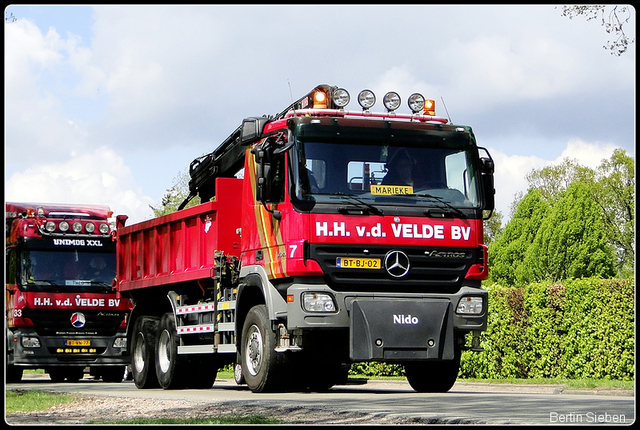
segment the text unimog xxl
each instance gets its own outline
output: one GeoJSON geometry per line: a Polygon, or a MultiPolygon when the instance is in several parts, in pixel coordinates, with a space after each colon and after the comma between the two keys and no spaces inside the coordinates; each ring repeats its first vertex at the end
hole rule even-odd
{"type": "Polygon", "coordinates": [[[349,363],[375,361],[404,364],[409,384],[419,392],[445,392],[455,383],[462,349],[478,349],[479,337],[487,322],[487,292],[480,287],[487,274],[487,249],[483,242],[483,212],[494,210],[493,162],[487,151],[477,146],[471,127],[450,125],[446,118],[435,117],[433,102],[413,93],[408,100],[412,114],[395,113],[401,98],[394,92],[384,96],[385,113],[370,112],[376,96],[366,89],[358,97],[362,111],[345,111],[349,94],[341,88],[320,85],[276,116],[247,118],[215,151],[194,161],[190,167],[190,197],[198,194],[205,203],[124,228],[125,216],[118,218],[118,291],[135,302],[128,324],[128,344],[135,383],[140,388],[211,387],[220,366],[235,362],[236,382],[246,383],[252,391],[326,389],[345,380],[349,363]]]}

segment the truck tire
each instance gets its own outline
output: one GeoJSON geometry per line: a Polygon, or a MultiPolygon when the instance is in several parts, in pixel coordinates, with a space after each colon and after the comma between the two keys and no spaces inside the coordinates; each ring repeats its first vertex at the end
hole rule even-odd
{"type": "Polygon", "coordinates": [[[151,318],[141,317],[136,320],[132,331],[131,350],[131,370],[136,387],[140,389],[157,388],[159,385],[156,375],[155,366],[155,340],[158,322],[157,318],[151,318]]]}
{"type": "Polygon", "coordinates": [[[219,367],[214,357],[210,354],[194,354],[189,356],[188,375],[189,381],[187,384],[187,388],[198,389],[208,389],[212,387],[216,379],[219,367]]]}
{"type": "Polygon", "coordinates": [[[455,382],[459,371],[460,360],[460,356],[458,353],[455,359],[451,360],[428,362],[408,362],[404,364],[406,377],[410,385],[415,391],[423,393],[442,393],[447,392],[451,389],[455,382]]]}
{"type": "Polygon", "coordinates": [[[23,374],[23,368],[18,366],[6,364],[6,373],[7,383],[16,383],[21,381],[23,374]]]}
{"type": "Polygon", "coordinates": [[[265,305],[257,305],[250,309],[244,322],[241,340],[241,362],[244,381],[252,392],[265,392],[274,391],[283,386],[283,381],[279,380],[277,360],[277,353],[275,352],[276,336],[271,327],[265,305]]]}
{"type": "Polygon", "coordinates": [[[72,382],[76,382],[80,380],[84,377],[84,367],[58,367],[56,368],[50,368],[48,371],[50,378],[53,382],[61,382],[65,381],[72,382]]]}
{"type": "Polygon", "coordinates": [[[110,366],[108,367],[104,367],[101,371],[101,378],[103,382],[118,383],[123,382],[124,376],[126,366],[110,366]]]}
{"type": "Polygon", "coordinates": [[[177,334],[175,323],[175,318],[173,313],[165,313],[159,321],[156,343],[156,355],[155,359],[156,367],[156,373],[159,384],[164,389],[170,389],[185,388],[191,381],[189,369],[189,361],[187,355],[178,355],[179,336],[177,334]]]}

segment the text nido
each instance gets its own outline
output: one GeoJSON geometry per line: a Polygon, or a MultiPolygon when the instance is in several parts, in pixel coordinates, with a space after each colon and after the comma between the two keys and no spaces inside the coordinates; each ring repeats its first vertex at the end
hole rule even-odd
{"type": "Polygon", "coordinates": [[[408,325],[416,325],[419,323],[419,319],[417,317],[410,315],[395,315],[394,313],[393,318],[393,324],[408,325]]]}
{"type": "Polygon", "coordinates": [[[84,239],[65,239],[53,238],[53,244],[57,246],[80,246],[97,247],[101,247],[103,246],[102,242],[98,240],[84,239]]]}
{"type": "MultiPolygon", "coordinates": [[[[392,224],[390,233],[394,238],[417,239],[424,239],[469,241],[471,237],[471,227],[453,225],[448,228],[444,225],[418,224],[407,224],[400,223],[396,224],[392,224]]],[[[371,227],[358,225],[353,226],[353,232],[345,222],[333,222],[333,223],[317,221],[315,230],[316,236],[323,237],[351,237],[354,233],[356,237],[386,238],[389,235],[380,222],[371,227]]]]}

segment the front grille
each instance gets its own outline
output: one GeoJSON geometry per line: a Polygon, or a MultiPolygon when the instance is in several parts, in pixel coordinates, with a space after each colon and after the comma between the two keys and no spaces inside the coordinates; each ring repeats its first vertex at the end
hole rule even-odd
{"type": "Polygon", "coordinates": [[[459,290],[466,274],[472,264],[479,263],[482,256],[478,249],[460,249],[424,247],[354,246],[352,245],[310,245],[309,257],[317,261],[321,266],[327,278],[328,284],[336,291],[408,292],[415,293],[420,292],[431,293],[435,292],[444,293],[450,293],[459,290]],[[404,252],[410,259],[410,269],[406,276],[399,278],[395,278],[388,273],[384,267],[385,256],[392,250],[398,250],[404,252]],[[381,269],[353,269],[337,268],[336,263],[337,257],[348,258],[377,258],[381,260],[381,269]]]}
{"type": "Polygon", "coordinates": [[[126,312],[81,310],[85,317],[85,323],[83,328],[75,328],[71,323],[71,317],[75,310],[45,309],[24,309],[24,316],[29,318],[34,323],[34,327],[38,335],[46,336],[57,335],[83,335],[114,336],[117,332],[125,316],[126,312]]]}

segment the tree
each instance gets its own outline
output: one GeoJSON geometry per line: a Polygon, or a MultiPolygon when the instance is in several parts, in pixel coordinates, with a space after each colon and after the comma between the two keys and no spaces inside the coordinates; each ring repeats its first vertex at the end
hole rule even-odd
{"type": "Polygon", "coordinates": [[[579,165],[576,159],[571,159],[566,156],[559,165],[546,166],[540,169],[534,169],[525,176],[530,188],[538,188],[541,192],[541,197],[548,202],[552,204],[560,198],[568,187],[575,181],[589,181],[594,177],[595,173],[590,169],[579,165]]]}
{"type": "MultiPolygon", "coordinates": [[[[157,217],[171,213],[176,212],[179,206],[187,196],[189,193],[188,181],[189,183],[189,176],[186,171],[182,171],[174,178],[172,187],[166,190],[165,194],[163,196],[159,207],[150,206],[153,212],[155,217],[157,217]]],[[[191,207],[201,203],[198,195],[189,202],[186,207],[191,207]]]]}
{"type": "Polygon", "coordinates": [[[615,276],[615,259],[612,249],[608,243],[603,225],[601,209],[593,197],[587,183],[577,181],[571,184],[564,194],[541,224],[533,242],[526,250],[523,264],[523,281],[534,282],[546,280],[557,281],[576,278],[593,277],[610,278],[615,276]]]}
{"type": "Polygon", "coordinates": [[[488,246],[501,234],[503,229],[502,225],[503,219],[503,215],[499,211],[495,211],[490,218],[483,221],[484,233],[484,244],[488,246]]]}
{"type": "Polygon", "coordinates": [[[633,276],[635,264],[635,166],[634,159],[621,149],[616,149],[609,160],[603,160],[597,171],[597,176],[592,191],[595,200],[601,208],[603,223],[607,238],[615,250],[617,258],[617,266],[619,274],[624,277],[633,276]]]}
{"type": "Polygon", "coordinates": [[[489,256],[490,260],[489,281],[499,283],[508,286],[521,286],[523,278],[528,278],[525,274],[525,269],[521,267],[527,250],[535,238],[538,231],[549,210],[549,205],[542,197],[540,189],[532,188],[520,201],[514,214],[500,236],[489,245],[489,256]]]}
{"type": "Polygon", "coordinates": [[[612,55],[620,56],[627,51],[629,44],[636,40],[628,37],[624,31],[624,25],[629,22],[631,15],[631,11],[630,6],[606,5],[575,5],[573,6],[563,6],[563,11],[562,16],[567,16],[570,20],[577,16],[585,16],[588,22],[599,17],[600,15],[602,24],[608,34],[612,34],[617,38],[613,41],[608,41],[604,48],[610,50],[612,55]]]}

